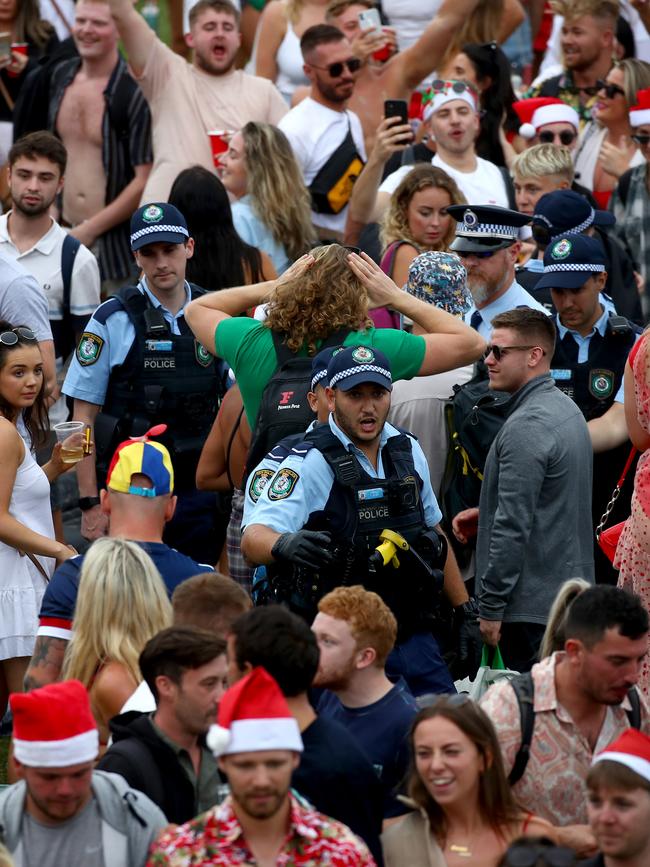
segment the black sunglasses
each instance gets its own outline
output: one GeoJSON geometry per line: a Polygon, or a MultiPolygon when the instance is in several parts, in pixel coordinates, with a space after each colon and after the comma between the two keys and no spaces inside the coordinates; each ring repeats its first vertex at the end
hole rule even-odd
{"type": "Polygon", "coordinates": [[[571,145],[577,137],[577,134],[568,130],[564,130],[558,133],[553,132],[549,130],[549,131],[540,132],[538,138],[540,143],[553,143],[558,137],[562,145],[567,146],[571,145]]]}
{"type": "Polygon", "coordinates": [[[512,846],[506,854],[506,867],[538,867],[538,865],[545,865],[545,867],[573,867],[576,863],[575,853],[571,849],[551,845],[547,846],[532,843],[512,846]]]}
{"type": "Polygon", "coordinates": [[[646,134],[645,135],[641,134],[632,134],[631,139],[636,143],[642,147],[647,146],[650,141],[650,135],[646,134]]]}
{"type": "Polygon", "coordinates": [[[483,251],[476,252],[470,251],[462,251],[458,250],[454,251],[459,258],[464,259],[470,256],[476,257],[478,259],[486,259],[490,258],[500,251],[501,248],[497,249],[490,249],[483,251]]]}
{"type": "Polygon", "coordinates": [[[0,333],[0,342],[6,346],[15,346],[19,341],[19,339],[30,341],[35,341],[37,340],[36,336],[32,330],[24,327],[16,327],[14,329],[0,333]]]}
{"type": "Polygon", "coordinates": [[[463,81],[455,80],[448,80],[436,79],[432,82],[431,89],[434,94],[447,92],[451,92],[460,94],[468,91],[474,98],[476,95],[476,91],[470,84],[463,81]]]}
{"type": "Polygon", "coordinates": [[[337,78],[341,76],[345,66],[350,73],[355,73],[361,68],[362,62],[360,59],[354,57],[343,61],[333,63],[326,66],[317,66],[314,64],[308,64],[317,69],[327,71],[331,78],[337,78]]]}
{"type": "Polygon", "coordinates": [[[620,86],[601,80],[596,81],[597,92],[603,91],[608,99],[613,99],[617,95],[625,96],[625,91],[620,86]]]}
{"type": "MultiPolygon", "coordinates": [[[[483,356],[484,361],[491,353],[497,362],[500,362],[503,357],[512,351],[524,351],[536,348],[542,348],[535,345],[514,345],[508,346],[488,345],[483,356]]],[[[543,355],[547,353],[542,349],[543,355]]]]}

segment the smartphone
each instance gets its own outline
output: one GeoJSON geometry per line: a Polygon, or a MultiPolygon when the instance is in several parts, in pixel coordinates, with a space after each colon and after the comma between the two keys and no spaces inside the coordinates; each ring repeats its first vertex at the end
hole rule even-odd
{"type": "Polygon", "coordinates": [[[378,10],[374,8],[364,10],[358,13],[358,19],[361,30],[366,31],[370,31],[381,30],[382,25],[380,15],[378,10]]]}
{"type": "Polygon", "coordinates": [[[11,32],[0,32],[0,58],[10,57],[11,53],[11,32]]]}
{"type": "Polygon", "coordinates": [[[389,99],[384,102],[384,118],[395,117],[399,117],[402,124],[408,124],[408,106],[406,100],[393,100],[389,99]]]}

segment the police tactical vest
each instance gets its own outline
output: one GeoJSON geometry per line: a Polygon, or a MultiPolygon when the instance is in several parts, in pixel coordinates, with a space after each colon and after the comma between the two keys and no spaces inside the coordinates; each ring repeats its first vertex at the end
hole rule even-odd
{"type": "Polygon", "coordinates": [[[438,543],[437,535],[427,531],[421,497],[422,480],[417,473],[409,437],[402,433],[388,440],[381,453],[386,478],[378,479],[367,474],[356,456],[348,451],[327,425],[321,425],[306,435],[303,441],[294,447],[294,452],[302,455],[316,447],[335,474],[329,497],[324,509],[311,515],[305,529],[330,531],[335,546],[333,563],[316,574],[307,575],[305,570],[294,571],[293,576],[298,577],[297,594],[303,594],[304,611],[335,586],[359,583],[379,594],[396,616],[400,630],[400,639],[425,626],[437,608],[441,582],[424,573],[410,552],[399,553],[400,567],[387,566],[374,569],[370,566],[370,557],[380,543],[379,537],[384,528],[399,532],[433,569],[442,569],[445,562],[437,562],[432,550],[431,537],[438,543]]]}
{"type": "Polygon", "coordinates": [[[640,330],[622,317],[611,315],[608,320],[605,335],[595,332],[590,341],[588,361],[581,363],[577,361],[579,348],[572,335],[568,332],[562,340],[558,339],[551,366],[551,374],[558,388],[570,397],[578,406],[587,420],[599,417],[610,408],[623,379],[626,360],[640,330]]]}
{"type": "MultiPolygon", "coordinates": [[[[95,426],[99,469],[105,469],[117,444],[129,436],[140,436],[154,424],[166,423],[169,429],[160,439],[170,450],[178,486],[193,487],[197,460],[217,412],[219,400],[224,392],[225,377],[222,364],[197,341],[183,318],[178,321],[180,335],[173,334],[159,309],[153,307],[146,295],[134,285],[122,289],[114,299],[128,314],[136,333],[135,340],[123,363],[112,369],[104,405],[95,426]]],[[[200,287],[190,284],[192,299],[206,294],[200,287]]]]}

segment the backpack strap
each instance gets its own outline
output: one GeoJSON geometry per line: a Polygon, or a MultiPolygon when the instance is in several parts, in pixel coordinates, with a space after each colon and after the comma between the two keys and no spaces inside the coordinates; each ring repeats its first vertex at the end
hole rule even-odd
{"type": "Polygon", "coordinates": [[[631,708],[626,712],[630,726],[635,729],[640,730],[641,726],[641,703],[639,693],[636,687],[631,687],[627,695],[631,708]]]}
{"type": "Polygon", "coordinates": [[[62,309],[63,309],[62,317],[65,321],[69,316],[70,312],[71,292],[71,284],[73,268],[77,253],[81,245],[80,241],[71,235],[67,233],[62,243],[61,258],[61,270],[63,289],[62,309]]]}
{"type": "Polygon", "coordinates": [[[522,778],[529,760],[535,721],[534,702],[534,681],[530,672],[526,672],[513,678],[510,682],[518,702],[520,715],[521,741],[512,769],[508,778],[509,784],[512,786],[522,778]]]}
{"type": "Polygon", "coordinates": [[[616,190],[618,196],[623,206],[626,205],[630,187],[633,169],[629,169],[621,175],[616,190]]]}

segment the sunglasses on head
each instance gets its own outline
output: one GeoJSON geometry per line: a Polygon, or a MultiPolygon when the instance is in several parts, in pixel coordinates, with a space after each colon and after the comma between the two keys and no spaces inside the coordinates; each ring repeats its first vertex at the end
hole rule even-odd
{"type": "MultiPolygon", "coordinates": [[[[524,351],[536,348],[542,348],[535,345],[520,345],[502,346],[489,344],[486,349],[483,357],[484,361],[491,354],[493,355],[495,360],[498,362],[506,355],[510,352],[515,351],[524,351]]],[[[542,349],[543,355],[547,353],[542,349]]]]}
{"type": "Polygon", "coordinates": [[[468,91],[474,98],[476,95],[475,89],[470,84],[463,81],[455,80],[448,80],[436,79],[432,82],[431,89],[433,94],[446,93],[454,93],[461,94],[468,91]]]}
{"type": "Polygon", "coordinates": [[[625,96],[625,91],[619,86],[599,79],[596,83],[597,92],[603,91],[608,99],[612,99],[619,95],[625,96]]]}
{"type": "Polygon", "coordinates": [[[353,57],[346,60],[332,63],[327,66],[316,66],[314,63],[309,65],[317,69],[327,71],[331,78],[337,78],[341,76],[345,67],[351,73],[357,72],[361,67],[362,63],[360,59],[353,57]]]}
{"type": "Polygon", "coordinates": [[[632,140],[640,146],[643,147],[647,146],[650,142],[650,134],[632,134],[631,136],[632,140]]]}
{"type": "Polygon", "coordinates": [[[562,145],[567,146],[571,145],[577,139],[577,134],[568,130],[564,130],[558,133],[551,131],[543,131],[538,134],[539,143],[554,143],[558,138],[562,145]]]}
{"type": "Polygon", "coordinates": [[[21,326],[5,332],[0,333],[0,343],[6,346],[15,346],[19,341],[19,339],[30,341],[36,341],[37,338],[32,330],[21,326]]]}

